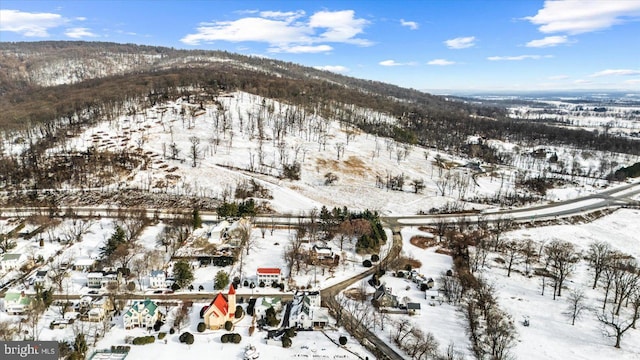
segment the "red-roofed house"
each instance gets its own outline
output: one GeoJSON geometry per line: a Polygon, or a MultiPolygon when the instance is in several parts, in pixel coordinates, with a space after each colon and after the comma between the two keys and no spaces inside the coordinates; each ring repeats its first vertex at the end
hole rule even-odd
{"type": "Polygon", "coordinates": [[[204,320],[206,327],[212,330],[216,330],[222,328],[227,320],[234,318],[236,305],[235,289],[232,283],[226,296],[219,292],[204,313],[204,320]]]}
{"type": "Polygon", "coordinates": [[[280,268],[257,268],[257,280],[258,284],[262,282],[267,286],[271,284],[275,281],[281,284],[282,280],[282,274],[280,268]]]}

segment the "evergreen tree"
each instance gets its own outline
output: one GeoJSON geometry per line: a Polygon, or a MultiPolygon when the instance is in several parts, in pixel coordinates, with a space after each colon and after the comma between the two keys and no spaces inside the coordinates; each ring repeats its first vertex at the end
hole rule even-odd
{"type": "Polygon", "coordinates": [[[174,273],[175,283],[181,288],[186,288],[194,280],[194,276],[190,265],[184,260],[179,260],[174,266],[174,273]]]}
{"type": "Polygon", "coordinates": [[[83,359],[88,349],[84,334],[81,333],[77,335],[74,344],[75,353],[76,351],[83,359]]]}
{"type": "Polygon", "coordinates": [[[220,270],[221,271],[218,271],[215,277],[214,284],[214,288],[217,290],[221,290],[225,288],[229,283],[229,278],[228,274],[224,271],[220,270]]]}
{"type": "Polygon", "coordinates": [[[117,225],[114,232],[105,245],[105,246],[100,249],[100,255],[104,258],[106,258],[113,254],[117,247],[122,244],[126,242],[126,235],[125,231],[122,227],[117,225]]]}

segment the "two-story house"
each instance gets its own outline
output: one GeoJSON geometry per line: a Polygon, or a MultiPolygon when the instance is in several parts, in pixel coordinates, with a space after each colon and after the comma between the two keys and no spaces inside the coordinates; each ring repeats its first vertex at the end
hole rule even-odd
{"type": "Polygon", "coordinates": [[[24,291],[17,292],[9,290],[5,295],[4,300],[4,304],[6,312],[12,314],[21,315],[30,310],[32,305],[33,297],[29,295],[26,295],[24,291]]]}
{"type": "Polygon", "coordinates": [[[128,330],[136,327],[145,328],[152,328],[156,322],[163,317],[158,308],[158,305],[149,299],[145,299],[144,301],[135,301],[123,316],[124,328],[128,330]]]}
{"type": "Polygon", "coordinates": [[[150,272],[149,281],[149,286],[152,288],[165,288],[167,279],[166,274],[164,271],[160,270],[154,270],[150,272]]]}

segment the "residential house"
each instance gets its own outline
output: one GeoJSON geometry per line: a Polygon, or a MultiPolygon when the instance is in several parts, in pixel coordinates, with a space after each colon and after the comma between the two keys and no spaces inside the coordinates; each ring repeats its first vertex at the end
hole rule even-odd
{"type": "Polygon", "coordinates": [[[373,296],[372,303],[376,306],[380,308],[389,307],[394,308],[398,307],[399,303],[397,297],[391,294],[391,288],[386,288],[385,284],[381,284],[376,290],[373,296]]]}
{"type": "Polygon", "coordinates": [[[92,272],[87,275],[87,287],[92,288],[100,288],[102,285],[102,281],[104,278],[104,274],[101,272],[92,272]]]}
{"type": "Polygon", "coordinates": [[[0,262],[0,268],[4,269],[5,270],[9,270],[16,269],[19,265],[21,261],[22,257],[22,254],[16,253],[7,253],[5,254],[4,254],[0,262]]]}
{"type": "Polygon", "coordinates": [[[223,235],[223,239],[226,239],[227,243],[232,246],[236,247],[242,245],[240,244],[241,238],[241,233],[245,230],[243,229],[251,228],[251,223],[250,219],[246,218],[241,218],[241,219],[231,224],[223,235]]]}
{"type": "Polygon", "coordinates": [[[149,299],[145,299],[144,301],[135,301],[123,316],[124,328],[128,330],[136,327],[145,328],[152,328],[158,320],[162,319],[162,315],[158,309],[158,305],[149,299]]]}
{"type": "Polygon", "coordinates": [[[309,263],[316,264],[331,266],[334,266],[338,264],[340,256],[334,252],[332,248],[324,245],[319,245],[315,244],[309,251],[309,263]]]}
{"type": "Polygon", "coordinates": [[[429,289],[425,291],[425,299],[429,300],[430,305],[435,305],[436,302],[440,304],[445,300],[439,290],[438,290],[429,289]]]}
{"type": "Polygon", "coordinates": [[[408,302],[407,305],[407,313],[410,315],[420,315],[421,311],[421,305],[420,303],[408,302]]]}
{"type": "Polygon", "coordinates": [[[262,281],[267,286],[271,285],[274,281],[280,283],[283,281],[281,269],[279,268],[258,268],[256,273],[257,275],[257,281],[259,285],[262,281]]]}
{"type": "Polygon", "coordinates": [[[110,285],[115,284],[115,285],[119,284],[122,278],[121,274],[119,273],[106,273],[101,281],[101,287],[105,289],[108,289],[110,285]]]}
{"type": "Polygon", "coordinates": [[[114,310],[114,306],[109,297],[104,296],[99,298],[93,299],[90,304],[90,308],[87,314],[87,321],[97,322],[102,321],[110,312],[114,310]]]}
{"type": "Polygon", "coordinates": [[[40,270],[36,272],[34,280],[34,287],[35,285],[39,286],[44,287],[46,286],[48,282],[48,278],[47,277],[48,271],[44,270],[40,270]]]}
{"type": "Polygon", "coordinates": [[[315,328],[322,328],[327,325],[329,318],[328,309],[320,306],[320,294],[317,292],[305,292],[301,294],[296,294],[293,300],[288,321],[289,325],[298,329],[311,330],[315,328]]]}
{"type": "Polygon", "coordinates": [[[282,310],[282,306],[283,306],[281,297],[277,296],[275,297],[264,297],[257,300],[259,301],[254,301],[254,313],[256,317],[261,319],[266,316],[266,310],[272,307],[277,314],[282,310]]]}
{"type": "Polygon", "coordinates": [[[164,271],[160,270],[153,270],[150,275],[149,278],[149,286],[152,288],[165,288],[166,286],[166,280],[167,282],[166,274],[164,271]]]}
{"type": "Polygon", "coordinates": [[[73,265],[74,270],[79,271],[88,272],[86,271],[91,271],[94,267],[95,266],[96,260],[93,259],[88,257],[81,257],[77,259],[76,259],[73,265]]]}
{"type": "Polygon", "coordinates": [[[216,295],[214,299],[206,309],[203,314],[204,322],[207,328],[212,330],[216,330],[224,327],[225,322],[234,318],[236,306],[236,293],[233,284],[231,284],[226,297],[220,292],[216,295]]]}
{"type": "Polygon", "coordinates": [[[14,314],[23,314],[30,309],[32,304],[33,298],[31,295],[28,295],[23,291],[18,292],[9,290],[4,297],[4,306],[7,313],[14,314]]]}
{"type": "Polygon", "coordinates": [[[209,231],[208,236],[208,243],[220,244],[224,242],[228,236],[228,230],[230,226],[230,222],[223,220],[217,224],[209,231]]]}

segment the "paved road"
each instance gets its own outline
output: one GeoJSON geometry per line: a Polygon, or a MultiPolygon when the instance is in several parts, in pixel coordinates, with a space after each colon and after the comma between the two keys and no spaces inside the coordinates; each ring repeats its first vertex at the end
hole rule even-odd
{"type": "Polygon", "coordinates": [[[640,201],[631,199],[634,196],[640,194],[640,181],[613,188],[594,194],[563,201],[556,202],[544,205],[504,210],[487,210],[456,214],[417,215],[401,216],[388,216],[380,218],[390,227],[430,225],[435,225],[443,221],[450,224],[455,223],[462,219],[469,221],[476,221],[481,218],[489,223],[508,218],[516,222],[531,222],[565,218],[606,209],[615,209],[624,206],[640,206],[640,201]]]}
{"type": "MultiPolygon", "coordinates": [[[[610,208],[618,208],[625,205],[640,206],[640,202],[630,198],[640,193],[640,181],[608,189],[598,193],[543,205],[522,208],[503,210],[491,209],[487,210],[456,214],[381,216],[381,220],[392,227],[422,225],[433,225],[444,220],[453,224],[463,217],[472,220],[480,216],[490,222],[498,218],[508,217],[521,222],[543,220],[557,218],[569,217],[588,212],[610,208]]],[[[117,217],[123,214],[139,214],[142,210],[149,218],[171,219],[184,214],[190,215],[192,209],[163,209],[137,208],[119,209],[107,206],[77,206],[61,208],[53,213],[61,217],[68,209],[78,216],[84,216],[117,217]]],[[[253,222],[263,225],[272,225],[296,227],[300,221],[305,221],[305,216],[290,214],[263,214],[255,217],[253,222]]],[[[31,215],[50,215],[50,209],[46,207],[5,207],[0,209],[0,217],[25,217],[31,215]]],[[[218,221],[217,213],[209,211],[200,211],[202,221],[218,221]]]]}
{"type": "MultiPolygon", "coordinates": [[[[335,314],[341,313],[342,319],[342,324],[346,325],[355,323],[350,313],[340,310],[341,305],[336,301],[335,296],[351,285],[374,274],[378,270],[377,266],[370,269],[353,277],[321,290],[322,302],[335,314]]],[[[356,325],[355,328],[350,326],[348,329],[352,335],[358,338],[366,338],[370,344],[365,344],[366,347],[380,359],[397,360],[404,360],[403,356],[399,354],[385,342],[367,328],[363,326],[356,325]]],[[[380,263],[389,263],[398,257],[401,251],[402,245],[402,240],[400,232],[393,232],[393,243],[387,255],[380,263]]]]}

